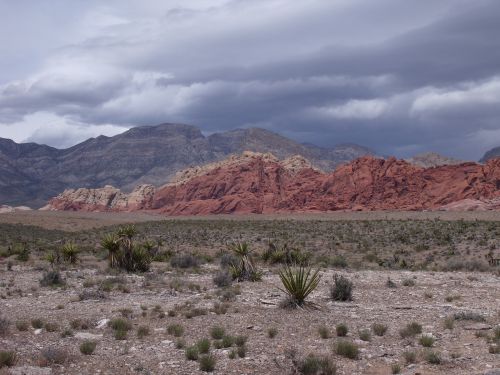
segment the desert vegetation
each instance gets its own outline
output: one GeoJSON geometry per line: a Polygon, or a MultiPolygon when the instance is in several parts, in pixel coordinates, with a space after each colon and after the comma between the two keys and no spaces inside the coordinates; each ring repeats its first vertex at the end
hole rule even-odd
{"type": "Polygon", "coordinates": [[[70,232],[0,223],[4,232],[0,239],[0,296],[2,303],[0,322],[0,367],[11,368],[29,366],[50,368],[56,373],[70,373],[84,362],[91,373],[118,370],[116,358],[120,358],[130,373],[172,373],[186,374],[210,372],[324,374],[405,373],[408,366],[422,373],[443,374],[468,374],[472,367],[479,373],[499,364],[500,330],[498,269],[489,265],[484,255],[496,249],[500,227],[494,222],[424,220],[420,221],[234,220],[168,220],[70,232]]]}

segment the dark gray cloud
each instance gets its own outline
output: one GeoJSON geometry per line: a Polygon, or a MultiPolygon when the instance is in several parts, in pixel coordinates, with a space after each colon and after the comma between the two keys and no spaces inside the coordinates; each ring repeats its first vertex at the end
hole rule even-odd
{"type": "Polygon", "coordinates": [[[369,146],[381,153],[406,157],[418,152],[433,150],[459,158],[478,159],[486,149],[500,144],[500,3],[494,0],[425,0],[410,2],[395,0],[368,1],[364,0],[307,1],[275,0],[148,1],[114,0],[104,3],[98,0],[41,2],[22,0],[15,2],[0,2],[0,52],[4,57],[0,65],[0,136],[37,141],[63,147],[99,134],[113,135],[130,126],[176,121],[198,125],[207,133],[241,127],[259,126],[276,131],[301,141],[330,146],[337,143],[354,142],[369,146]]]}

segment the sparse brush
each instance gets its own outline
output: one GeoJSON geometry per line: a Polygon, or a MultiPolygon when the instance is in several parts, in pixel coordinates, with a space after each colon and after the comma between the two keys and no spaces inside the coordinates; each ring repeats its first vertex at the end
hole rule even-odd
{"type": "Polygon", "coordinates": [[[216,357],[210,354],[200,356],[199,360],[200,370],[204,372],[210,372],[214,371],[216,363],[216,357]]]}
{"type": "Polygon", "coordinates": [[[31,320],[31,324],[34,329],[40,329],[44,327],[45,323],[42,319],[36,318],[31,320]]]}
{"type": "Polygon", "coordinates": [[[335,301],[352,301],[352,296],[353,284],[350,280],[343,276],[339,275],[334,275],[333,279],[333,283],[330,287],[330,297],[335,301]]]}
{"type": "Polygon", "coordinates": [[[319,336],[323,339],[329,339],[331,337],[330,330],[325,326],[320,326],[318,329],[319,336]]]}
{"type": "Polygon", "coordinates": [[[0,316],[0,336],[4,336],[8,334],[9,332],[10,326],[10,322],[7,318],[0,316]]]}
{"type": "Polygon", "coordinates": [[[97,344],[95,341],[91,341],[87,340],[82,343],[79,348],[81,353],[85,355],[92,355],[94,352],[97,344]]]}
{"type": "Polygon", "coordinates": [[[214,275],[213,280],[214,284],[218,287],[226,287],[231,285],[233,280],[233,278],[230,272],[226,269],[221,269],[223,270],[220,270],[214,275]]]}
{"type": "Polygon", "coordinates": [[[149,335],[150,333],[150,331],[149,327],[145,326],[139,326],[137,329],[137,336],[140,340],[141,339],[149,335]]]}
{"type": "Polygon", "coordinates": [[[184,328],[179,324],[171,324],[167,327],[167,331],[169,335],[170,334],[176,337],[180,337],[182,336],[184,332],[184,328]]]}
{"type": "Polygon", "coordinates": [[[195,361],[196,360],[198,359],[199,353],[198,347],[195,345],[186,348],[185,353],[186,359],[195,361]]]}
{"type": "Polygon", "coordinates": [[[391,288],[397,288],[397,284],[395,283],[388,277],[387,281],[386,282],[386,287],[391,288]]]}
{"type": "Polygon", "coordinates": [[[272,327],[270,328],[269,328],[267,332],[267,336],[272,339],[273,338],[275,338],[277,336],[278,332],[277,328],[273,327],[272,327]]]}
{"type": "Polygon", "coordinates": [[[225,348],[229,348],[229,347],[233,346],[235,339],[233,336],[227,335],[222,336],[221,347],[225,348]]]}
{"type": "Polygon", "coordinates": [[[219,340],[223,338],[225,334],[225,330],[223,327],[217,326],[211,327],[210,334],[213,339],[219,340]]]}
{"type": "Polygon", "coordinates": [[[54,270],[50,270],[52,271],[45,272],[42,277],[43,278],[39,281],[41,286],[45,286],[56,287],[65,285],[65,282],[62,277],[59,271],[54,270]]]}
{"type": "Polygon", "coordinates": [[[387,325],[386,325],[379,323],[374,323],[371,328],[375,335],[380,336],[384,336],[387,331],[388,328],[387,325]]]}
{"type": "Polygon", "coordinates": [[[411,364],[416,362],[416,353],[413,351],[406,351],[404,352],[403,353],[403,357],[404,357],[407,364],[411,364]]]}
{"type": "Polygon", "coordinates": [[[239,347],[243,346],[245,345],[247,341],[247,337],[242,335],[240,335],[235,337],[235,344],[239,347]]]}
{"type": "Polygon", "coordinates": [[[202,339],[200,339],[196,344],[196,345],[198,349],[199,353],[204,354],[208,353],[210,349],[211,345],[210,340],[206,338],[202,339]]]}
{"type": "Polygon", "coordinates": [[[300,374],[305,375],[336,375],[336,367],[334,363],[328,357],[324,356],[318,356],[314,354],[309,354],[308,356],[302,359],[295,362],[295,366],[300,374]]]}
{"type": "Polygon", "coordinates": [[[240,358],[242,358],[246,357],[247,348],[246,345],[242,345],[237,347],[237,353],[240,358]]]}
{"type": "Polygon", "coordinates": [[[408,324],[407,325],[407,326],[399,331],[400,335],[402,338],[413,337],[417,335],[418,334],[422,333],[422,327],[419,323],[413,322],[408,324]]]}
{"type": "Polygon", "coordinates": [[[395,363],[391,365],[391,373],[394,374],[400,374],[401,372],[401,366],[397,363],[395,363]]]}
{"type": "Polygon", "coordinates": [[[132,327],[132,325],[129,320],[122,318],[114,318],[110,320],[108,324],[113,330],[118,331],[118,330],[125,331],[129,331],[132,327]]]}
{"type": "Polygon", "coordinates": [[[432,347],[435,341],[435,338],[429,335],[422,335],[419,340],[419,342],[422,346],[427,347],[432,347]]]}
{"type": "Polygon", "coordinates": [[[235,256],[238,259],[236,263],[231,264],[230,268],[233,279],[240,281],[260,281],[262,277],[261,271],[258,271],[253,261],[251,251],[247,243],[243,242],[238,242],[230,245],[229,244],[229,248],[235,256]]]}
{"type": "Polygon", "coordinates": [[[412,287],[416,285],[416,283],[414,279],[409,278],[404,280],[403,279],[402,285],[408,287],[412,287]]]}
{"type": "Polygon", "coordinates": [[[13,351],[8,351],[0,350],[0,369],[4,367],[10,367],[14,366],[17,361],[17,356],[15,352],[13,351]]]}
{"type": "Polygon", "coordinates": [[[29,328],[29,322],[25,321],[17,321],[16,323],[16,327],[18,330],[19,331],[27,331],[29,328]]]}
{"type": "Polygon", "coordinates": [[[45,330],[48,332],[55,332],[59,330],[59,327],[57,323],[49,322],[48,321],[45,325],[45,330]]]}
{"type": "Polygon", "coordinates": [[[426,351],[425,356],[426,361],[431,364],[439,364],[442,362],[440,354],[434,351],[430,350],[428,351],[426,351]]]}
{"type": "Polygon", "coordinates": [[[127,338],[128,331],[123,329],[118,329],[113,331],[114,338],[117,340],[126,340],[127,338]]]}
{"type": "Polygon", "coordinates": [[[359,336],[362,341],[371,341],[371,334],[370,330],[366,329],[359,331],[359,336]]]}
{"type": "Polygon", "coordinates": [[[50,347],[42,349],[41,354],[44,362],[48,365],[52,365],[56,364],[61,365],[65,363],[68,359],[68,353],[65,349],[54,347],[50,347]]]}
{"type": "Polygon", "coordinates": [[[336,327],[336,332],[337,336],[341,337],[345,337],[346,336],[348,332],[348,328],[347,325],[343,324],[338,324],[336,327]]]}
{"type": "Polygon", "coordinates": [[[342,340],[337,343],[336,348],[336,352],[337,354],[345,357],[351,359],[357,359],[359,355],[359,350],[358,346],[354,343],[349,341],[343,340],[342,340]]]}
{"type": "Polygon", "coordinates": [[[312,268],[305,268],[303,267],[293,268],[287,265],[279,271],[279,277],[285,289],[279,289],[287,294],[287,300],[285,306],[293,307],[316,306],[310,302],[306,302],[306,298],[315,290],[319,283],[321,276],[319,270],[313,271],[312,268]]]}
{"type": "Polygon", "coordinates": [[[194,268],[198,267],[200,264],[200,259],[197,257],[191,254],[180,254],[172,257],[170,261],[170,265],[175,268],[179,268],[183,269],[194,268]]]}
{"type": "Polygon", "coordinates": [[[486,321],[486,318],[481,314],[475,312],[469,311],[462,311],[454,314],[453,316],[455,320],[462,320],[471,321],[482,322],[486,321]]]}

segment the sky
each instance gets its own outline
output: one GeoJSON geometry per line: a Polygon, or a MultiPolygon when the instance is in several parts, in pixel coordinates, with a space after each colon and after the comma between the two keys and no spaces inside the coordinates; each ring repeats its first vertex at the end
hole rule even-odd
{"type": "Polygon", "coordinates": [[[262,127],[299,141],[329,147],[341,143],[356,143],[372,148],[380,154],[406,157],[431,150],[460,159],[477,160],[489,149],[500,144],[500,1],[494,0],[174,0],[0,0],[0,137],[26,142],[38,142],[61,148],[68,147],[93,136],[118,134],[131,127],[171,122],[197,125],[206,134],[237,128],[262,127]]]}

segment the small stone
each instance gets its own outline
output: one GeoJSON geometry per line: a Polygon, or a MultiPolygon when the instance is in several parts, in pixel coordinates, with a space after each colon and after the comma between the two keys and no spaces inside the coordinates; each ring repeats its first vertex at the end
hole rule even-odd
{"type": "Polygon", "coordinates": [[[41,333],[43,329],[39,328],[41,329],[36,329],[34,332],[35,336],[36,335],[42,334],[41,333]]]}
{"type": "Polygon", "coordinates": [[[102,319],[97,322],[96,328],[101,329],[106,327],[110,320],[111,319],[104,318],[106,319],[102,319]]]}

